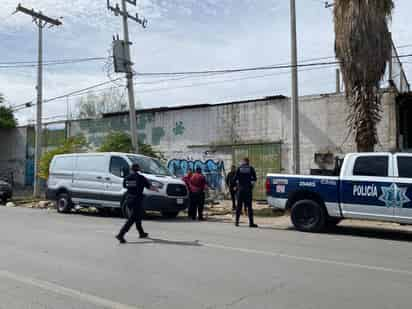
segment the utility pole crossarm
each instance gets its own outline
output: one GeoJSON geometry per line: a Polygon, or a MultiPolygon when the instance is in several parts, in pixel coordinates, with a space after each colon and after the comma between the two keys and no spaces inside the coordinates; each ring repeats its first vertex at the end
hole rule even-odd
{"type": "Polygon", "coordinates": [[[20,12],[31,16],[36,19],[43,21],[54,26],[58,26],[62,25],[62,22],[58,19],[54,19],[44,15],[40,12],[36,12],[32,9],[29,9],[24,7],[20,4],[19,4],[16,9],[17,12],[20,12]]]}
{"type": "MultiPolygon", "coordinates": [[[[119,16],[125,17],[134,21],[142,25],[143,28],[147,28],[148,20],[145,18],[140,18],[140,17],[136,12],[136,15],[134,16],[130,14],[126,11],[123,11],[117,3],[114,7],[110,4],[110,0],[107,0],[107,6],[108,10],[112,11],[117,16],[121,15],[119,16]]],[[[126,2],[130,3],[131,4],[136,5],[136,1],[132,2],[134,1],[127,0],[126,2]]]]}

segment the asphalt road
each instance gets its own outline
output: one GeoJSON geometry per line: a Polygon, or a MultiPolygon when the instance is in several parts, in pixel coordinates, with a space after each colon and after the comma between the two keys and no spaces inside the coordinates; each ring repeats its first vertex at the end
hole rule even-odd
{"type": "Polygon", "coordinates": [[[146,221],[144,226],[153,239],[140,241],[134,232],[129,235],[127,245],[119,245],[113,237],[123,223],[123,219],[73,215],[65,215],[39,210],[0,207],[0,309],[29,308],[115,308],[119,309],[142,308],[325,308],[410,308],[412,297],[412,235],[346,228],[339,229],[330,234],[306,234],[288,230],[265,228],[254,230],[244,227],[236,228],[231,224],[212,222],[195,223],[183,220],[165,221],[161,219],[146,221]]]}

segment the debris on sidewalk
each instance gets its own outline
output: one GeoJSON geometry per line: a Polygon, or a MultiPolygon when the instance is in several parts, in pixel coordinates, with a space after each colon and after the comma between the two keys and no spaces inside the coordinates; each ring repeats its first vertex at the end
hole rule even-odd
{"type": "Polygon", "coordinates": [[[17,207],[15,206],[17,205],[12,202],[7,202],[6,205],[6,207],[17,207]]]}

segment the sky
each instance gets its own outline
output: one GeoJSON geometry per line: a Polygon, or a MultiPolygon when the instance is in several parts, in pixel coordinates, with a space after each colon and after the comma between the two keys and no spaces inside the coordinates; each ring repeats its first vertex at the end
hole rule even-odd
{"type": "MultiPolygon", "coordinates": [[[[166,72],[227,69],[284,64],[290,63],[290,29],[289,0],[137,0],[137,6],[127,5],[131,14],[138,13],[150,21],[146,29],[131,21],[129,25],[132,44],[132,58],[135,72],[166,72]]],[[[81,63],[44,67],[44,99],[62,95],[123,76],[112,72],[109,56],[113,34],[123,35],[121,20],[106,9],[106,0],[21,0],[21,5],[38,10],[51,17],[62,18],[63,26],[44,29],[44,60],[54,60],[95,57],[106,59],[81,63]]],[[[291,95],[290,69],[277,70],[220,75],[173,77],[159,76],[155,77],[137,76],[135,89],[138,102],[142,108],[223,102],[264,97],[274,95],[291,95]]],[[[334,59],[319,60],[319,58],[334,56],[334,42],[332,10],[325,8],[322,0],[296,0],[297,10],[298,54],[299,61],[320,62],[334,59]]],[[[37,57],[37,30],[30,17],[20,13],[11,15],[19,2],[15,0],[2,0],[0,15],[0,62],[36,61],[37,57]]],[[[36,99],[36,67],[24,68],[0,68],[0,92],[4,94],[9,105],[19,105],[36,99]]],[[[412,9],[412,2],[408,0],[395,0],[395,8],[391,24],[391,29],[396,47],[409,45],[398,50],[399,54],[412,54],[412,20],[409,16],[412,9]]],[[[326,66],[321,68],[299,69],[299,94],[304,95],[335,92],[335,66],[326,66]]],[[[44,104],[44,121],[63,119],[75,111],[80,97],[74,96],[44,104]]],[[[36,110],[32,107],[18,111],[17,115],[20,125],[34,119],[36,110]]],[[[124,94],[123,81],[117,81],[101,87],[101,92],[113,86],[124,94]]],[[[412,72],[412,59],[404,58],[404,67],[409,79],[412,72]]],[[[121,0],[111,0],[112,5],[121,0]]]]}

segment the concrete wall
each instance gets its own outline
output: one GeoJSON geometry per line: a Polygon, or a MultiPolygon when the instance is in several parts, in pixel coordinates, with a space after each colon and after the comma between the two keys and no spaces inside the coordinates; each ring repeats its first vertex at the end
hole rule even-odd
{"type": "MultiPolygon", "coordinates": [[[[232,162],[232,152],[230,147],[214,147],[220,145],[228,145],[282,142],[282,165],[284,172],[290,172],[290,164],[289,160],[291,147],[290,132],[290,98],[273,98],[272,99],[207,106],[143,112],[138,115],[140,139],[146,143],[151,144],[164,153],[168,159],[203,160],[220,160],[225,162],[225,166],[230,166],[232,162]]],[[[310,169],[319,167],[314,160],[315,153],[331,153],[335,155],[356,151],[353,138],[349,133],[346,121],[348,112],[345,97],[341,95],[318,95],[300,97],[301,164],[303,173],[309,173],[310,169]]],[[[128,130],[128,115],[119,115],[97,121],[88,121],[72,122],[69,135],[84,134],[96,147],[104,137],[105,133],[110,130],[128,130]]],[[[396,147],[396,114],[394,94],[385,93],[382,100],[383,104],[383,117],[378,129],[380,143],[376,150],[388,150],[396,147]]]]}
{"type": "Polygon", "coordinates": [[[0,152],[0,175],[8,175],[12,174],[16,184],[24,185],[25,181],[26,150],[27,136],[27,128],[18,128],[16,129],[0,129],[0,139],[1,143],[0,152]]]}
{"type": "MultiPolygon", "coordinates": [[[[290,132],[290,99],[281,97],[228,104],[141,111],[138,116],[138,133],[141,140],[163,152],[168,160],[200,161],[205,163],[210,160],[214,161],[218,166],[221,161],[227,169],[238,162],[232,162],[233,149],[230,145],[265,143],[281,143],[281,165],[284,172],[290,172],[290,164],[289,160],[291,147],[290,132]]],[[[357,151],[346,124],[347,108],[344,95],[319,95],[300,97],[301,162],[302,172],[308,174],[311,168],[319,168],[314,159],[315,153],[337,155],[357,151]]],[[[14,130],[0,130],[0,139],[6,147],[0,153],[0,170],[10,169],[15,172],[16,182],[24,184],[27,132],[24,127],[14,130]]],[[[67,135],[72,136],[83,134],[94,147],[98,147],[109,131],[129,131],[128,117],[127,113],[96,120],[73,121],[67,124],[67,135]]],[[[397,131],[395,97],[394,93],[384,93],[383,98],[383,118],[378,127],[379,143],[377,151],[390,150],[396,147],[396,135],[397,131]]]]}

